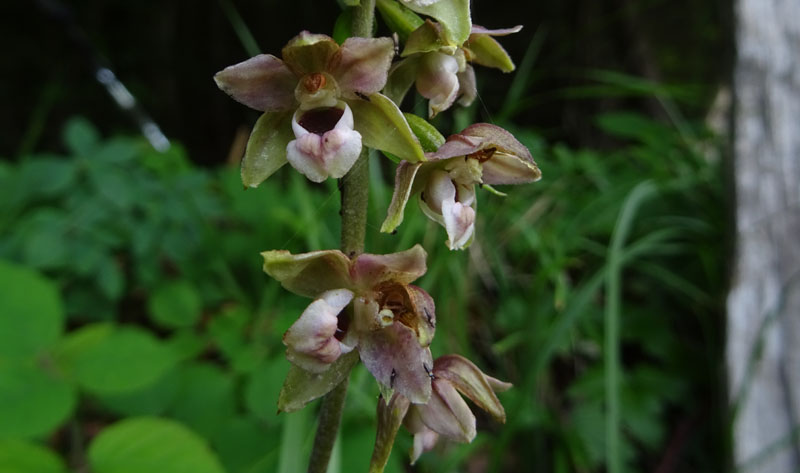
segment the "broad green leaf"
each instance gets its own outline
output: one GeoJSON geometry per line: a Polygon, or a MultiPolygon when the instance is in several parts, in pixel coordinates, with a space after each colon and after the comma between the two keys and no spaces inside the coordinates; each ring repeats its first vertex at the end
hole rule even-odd
{"type": "Polygon", "coordinates": [[[279,381],[286,378],[290,364],[282,357],[275,357],[259,366],[251,375],[245,387],[244,397],[247,408],[259,420],[270,422],[276,422],[276,410],[280,392],[279,381]]]}
{"type": "Polygon", "coordinates": [[[51,282],[32,270],[11,263],[0,261],[0,360],[21,361],[35,356],[55,342],[63,331],[64,316],[61,299],[57,289],[51,282]]]}
{"type": "Polygon", "coordinates": [[[223,473],[224,470],[215,454],[202,438],[178,422],[154,417],[141,417],[123,420],[103,430],[90,445],[88,453],[89,465],[93,473],[142,473],[146,472],[169,473],[223,473]]]}
{"type": "Polygon", "coordinates": [[[205,363],[198,363],[183,367],[178,374],[180,385],[173,405],[169,410],[170,416],[184,423],[198,433],[208,438],[212,438],[217,426],[235,414],[236,408],[236,400],[234,394],[234,379],[230,374],[213,365],[205,363]]]}
{"type": "Polygon", "coordinates": [[[76,395],[72,387],[62,380],[57,379],[33,366],[4,366],[0,363],[0,425],[0,438],[29,438],[47,435],[68,418],[76,405],[76,395]]]}
{"type": "Polygon", "coordinates": [[[17,177],[19,185],[26,195],[40,197],[53,197],[63,194],[74,184],[78,169],[74,162],[62,158],[52,157],[33,158],[20,164],[17,177]]]}
{"type": "Polygon", "coordinates": [[[50,450],[37,444],[15,440],[0,440],[0,470],[4,473],[67,473],[67,469],[62,459],[56,454],[50,450]]]}
{"type": "Polygon", "coordinates": [[[154,383],[139,390],[126,392],[119,394],[113,394],[103,395],[99,397],[101,403],[112,412],[127,416],[162,415],[174,401],[180,387],[180,380],[175,370],[170,370],[154,383]]]}
{"type": "Polygon", "coordinates": [[[225,467],[231,472],[254,473],[274,473],[277,460],[279,444],[279,429],[266,427],[259,421],[251,417],[236,416],[227,419],[217,426],[212,441],[213,445],[225,467]],[[273,460],[269,461],[270,456],[273,460]]]}
{"type": "Polygon", "coordinates": [[[278,399],[278,409],[283,412],[292,412],[301,409],[308,403],[326,394],[347,377],[351,369],[359,359],[357,351],[355,350],[342,356],[330,366],[328,370],[320,374],[311,373],[292,365],[286,377],[278,399]]]}
{"type": "Polygon", "coordinates": [[[410,162],[425,161],[423,149],[397,105],[384,95],[376,93],[369,96],[367,100],[352,100],[348,102],[354,114],[355,128],[362,136],[362,142],[366,146],[388,152],[410,162]]]}
{"type": "Polygon", "coordinates": [[[291,127],[291,112],[266,112],[257,121],[251,133],[242,162],[241,173],[242,182],[247,187],[256,187],[262,182],[287,163],[286,152],[286,147],[293,138],[291,127]]]}
{"type": "Polygon", "coordinates": [[[61,343],[56,352],[57,360],[64,370],[76,380],[81,388],[99,395],[129,392],[145,388],[155,382],[176,364],[177,357],[172,350],[149,333],[137,328],[128,327],[123,328],[105,324],[92,324],[72,333],[61,343]]]}
{"type": "Polygon", "coordinates": [[[177,280],[160,285],[150,296],[148,300],[148,310],[150,315],[155,322],[165,327],[170,328],[190,327],[195,325],[201,314],[202,308],[202,301],[200,295],[191,283],[185,280],[177,280]]]}
{"type": "Polygon", "coordinates": [[[87,157],[94,152],[100,140],[100,135],[96,128],[86,119],[82,117],[73,117],[66,125],[63,132],[63,138],[66,145],[73,155],[83,157],[87,157]]]}

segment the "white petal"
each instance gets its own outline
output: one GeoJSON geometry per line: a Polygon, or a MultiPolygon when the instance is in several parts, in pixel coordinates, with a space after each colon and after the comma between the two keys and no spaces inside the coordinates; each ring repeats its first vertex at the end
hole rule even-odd
{"type": "Polygon", "coordinates": [[[442,205],[442,213],[449,240],[447,242],[450,249],[455,250],[465,248],[470,241],[474,232],[475,214],[475,210],[471,207],[460,202],[445,201],[442,205]]]}
{"type": "Polygon", "coordinates": [[[283,342],[287,347],[287,358],[295,364],[309,371],[320,372],[324,370],[343,353],[349,352],[353,348],[342,344],[335,338],[338,322],[338,314],[349,304],[353,297],[353,293],[346,289],[338,289],[325,292],[308,306],[300,317],[283,336],[283,342]]]}
{"type": "Polygon", "coordinates": [[[297,139],[290,142],[287,146],[287,159],[292,166],[314,182],[321,182],[330,177],[339,178],[344,176],[356,161],[362,149],[361,135],[353,129],[353,119],[352,110],[343,102],[339,103],[344,107],[342,116],[333,128],[321,135],[313,133],[303,127],[298,121],[298,114],[304,113],[298,110],[292,118],[292,127],[297,139]]]}
{"type": "Polygon", "coordinates": [[[416,84],[420,94],[429,99],[429,116],[432,117],[451,106],[459,94],[459,80],[457,75],[459,70],[458,61],[452,56],[438,52],[425,53],[420,63],[416,84]]]}

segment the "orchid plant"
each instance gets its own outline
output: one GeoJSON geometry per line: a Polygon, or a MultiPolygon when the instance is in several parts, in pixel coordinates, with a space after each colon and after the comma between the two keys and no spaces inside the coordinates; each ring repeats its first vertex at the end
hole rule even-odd
{"type": "Polygon", "coordinates": [[[415,194],[425,215],[444,226],[450,250],[465,250],[475,238],[476,186],[498,193],[491,185],[532,183],[542,176],[528,149],[509,132],[494,125],[479,122],[446,139],[427,120],[401,111],[402,100],[412,86],[428,101],[429,119],[458,103],[467,106],[478,95],[472,63],[512,72],[515,64],[494,37],[518,32],[522,26],[492,31],[472,24],[468,0],[350,0],[351,35],[340,44],[328,36],[304,31],[288,42],[278,57],[264,53],[224,69],[213,77],[220,88],[238,102],[264,113],[253,127],[242,162],[242,183],[247,187],[256,187],[287,163],[314,182],[341,178],[342,206],[342,248],[298,254],[277,250],[263,252],[264,271],[290,291],[313,300],[282,337],[291,367],[279,399],[279,411],[290,412],[324,396],[309,472],[325,472],[343,409],[350,369],[360,360],[374,377],[382,394],[377,403],[378,428],[370,472],[383,471],[399,428],[404,425],[414,436],[411,463],[443,437],[455,442],[470,442],[476,435],[476,419],[462,395],[502,423],[506,415],[496,394],[512,386],[483,373],[475,364],[456,354],[433,358],[430,347],[436,328],[435,303],[426,291],[410,283],[426,274],[426,251],[420,246],[386,255],[364,253],[368,180],[367,149],[377,149],[397,164],[394,193],[381,232],[395,232],[402,221],[405,205],[415,194]],[[388,27],[405,43],[397,59],[395,39],[372,37],[376,6],[388,27]]]}

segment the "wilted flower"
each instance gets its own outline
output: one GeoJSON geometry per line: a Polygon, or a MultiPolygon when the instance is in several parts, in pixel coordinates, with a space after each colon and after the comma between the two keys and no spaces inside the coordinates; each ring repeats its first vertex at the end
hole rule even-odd
{"type": "Polygon", "coordinates": [[[340,47],[331,37],[302,31],[282,49],[282,60],[272,55],[262,54],[220,71],[214,78],[220,88],[242,104],[265,113],[257,122],[249,140],[242,168],[242,178],[246,186],[256,186],[287,162],[315,183],[331,177],[343,177],[357,159],[363,144],[407,156],[412,160],[421,158],[419,145],[410,132],[399,110],[389,99],[377,93],[384,87],[394,51],[392,39],[386,38],[348,38],[340,47]],[[401,133],[390,133],[399,127],[401,133]]]}
{"type": "Polygon", "coordinates": [[[403,399],[402,395],[396,394],[388,403],[382,398],[378,404],[378,429],[375,452],[373,454],[373,463],[384,461],[388,456],[384,445],[391,443],[402,419],[402,424],[415,436],[411,452],[411,464],[415,462],[423,452],[431,450],[441,436],[450,440],[463,443],[470,443],[476,435],[476,419],[470,408],[461,396],[465,396],[500,423],[505,423],[506,417],[504,409],[495,393],[510,389],[513,385],[498,380],[483,373],[470,361],[458,355],[446,355],[436,359],[432,373],[432,394],[428,403],[414,405],[403,399]]]}
{"type": "Polygon", "coordinates": [[[491,124],[479,123],[470,126],[460,133],[453,135],[435,152],[425,154],[429,161],[422,163],[401,162],[397,169],[394,192],[387,216],[381,228],[382,232],[392,232],[402,222],[405,205],[412,194],[419,194],[420,208],[430,218],[445,227],[448,237],[447,245],[451,249],[462,249],[468,246],[473,239],[476,207],[475,185],[518,184],[533,182],[541,178],[541,172],[531,156],[529,150],[504,129],[491,124]]]}
{"type": "Polygon", "coordinates": [[[431,394],[431,372],[433,364],[429,347],[435,331],[435,307],[432,299],[422,288],[409,284],[426,272],[426,252],[418,244],[409,250],[387,255],[362,254],[352,259],[335,249],[294,255],[285,250],[263,252],[265,272],[280,282],[287,289],[297,294],[315,299],[285,334],[283,340],[287,348],[287,358],[294,364],[307,371],[319,373],[326,371],[341,354],[357,349],[361,359],[386,392],[396,391],[415,403],[427,403],[431,394]],[[344,310],[352,302],[352,311],[344,310]]]}
{"type": "Polygon", "coordinates": [[[412,32],[409,36],[402,54],[403,59],[392,68],[385,91],[390,98],[400,103],[413,82],[418,92],[429,100],[429,116],[432,117],[450,107],[457,100],[464,106],[470,105],[477,95],[475,73],[471,63],[497,68],[504,72],[511,72],[516,68],[507,53],[493,37],[519,32],[523,26],[505,29],[490,30],[476,25],[472,25],[470,34],[466,41],[462,43],[453,43],[442,25],[427,20],[424,24],[412,32]]]}

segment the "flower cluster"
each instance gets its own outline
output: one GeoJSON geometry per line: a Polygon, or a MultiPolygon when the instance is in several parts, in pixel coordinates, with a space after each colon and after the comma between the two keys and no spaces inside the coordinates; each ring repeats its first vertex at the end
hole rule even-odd
{"type": "MultiPolygon", "coordinates": [[[[542,177],[530,151],[509,132],[492,124],[476,123],[445,139],[426,119],[401,113],[400,106],[411,87],[428,100],[428,120],[458,103],[467,107],[478,96],[474,64],[511,72],[515,64],[494,37],[520,32],[522,26],[493,30],[472,24],[468,0],[377,0],[377,7],[387,24],[404,43],[397,58],[394,39],[350,37],[340,43],[325,35],[302,32],[284,47],[280,57],[262,54],[221,70],[214,78],[219,87],[237,101],[263,113],[251,133],[242,163],[242,179],[245,186],[256,187],[287,163],[315,183],[347,175],[365,147],[380,150],[397,164],[394,191],[381,232],[395,233],[402,222],[406,204],[414,194],[424,214],[444,227],[449,249],[464,250],[475,240],[477,190],[498,185],[531,183],[542,177]]],[[[346,254],[336,249],[297,254],[282,250],[263,252],[264,271],[292,292],[313,300],[283,336],[287,359],[293,364],[279,400],[279,409],[290,412],[323,395],[341,382],[359,358],[376,380],[382,395],[378,405],[378,431],[372,463],[375,471],[381,471],[401,424],[414,435],[412,463],[441,437],[467,443],[476,436],[475,417],[462,396],[504,423],[505,413],[496,394],[512,386],[482,373],[473,363],[455,354],[433,359],[430,347],[437,326],[434,300],[425,290],[412,284],[426,272],[426,253],[420,245],[393,254],[346,254]]]]}

